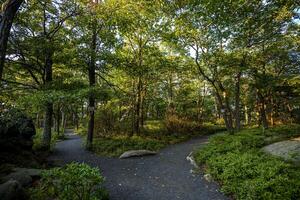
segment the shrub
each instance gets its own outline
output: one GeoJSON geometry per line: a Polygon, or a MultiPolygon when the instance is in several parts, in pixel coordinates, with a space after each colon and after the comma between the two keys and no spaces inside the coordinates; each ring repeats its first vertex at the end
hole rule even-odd
{"type": "MultiPolygon", "coordinates": [[[[36,134],[33,138],[33,150],[38,151],[43,149],[42,143],[43,133],[43,129],[37,129],[36,134]]],[[[53,132],[51,139],[50,148],[51,151],[54,147],[58,139],[65,139],[65,136],[63,135],[58,135],[57,133],[53,132]]]]}
{"type": "Polygon", "coordinates": [[[108,199],[108,195],[102,186],[104,179],[97,168],[93,168],[86,164],[71,163],[61,168],[54,168],[50,170],[46,171],[42,173],[42,178],[39,184],[34,188],[30,190],[31,199],[38,200],[50,199],[67,200],[104,200],[108,199]]]}
{"type": "Polygon", "coordinates": [[[198,163],[204,165],[207,172],[211,174],[215,179],[221,183],[223,191],[227,194],[233,194],[236,199],[271,199],[288,199],[295,200],[300,198],[300,169],[279,159],[263,153],[260,148],[267,144],[280,138],[292,137],[300,134],[298,131],[300,126],[291,126],[288,128],[284,126],[273,128],[263,133],[261,129],[250,129],[244,130],[235,135],[223,134],[211,137],[209,144],[195,152],[194,156],[198,163]]]}
{"type": "Polygon", "coordinates": [[[164,142],[154,139],[150,138],[146,138],[137,136],[130,137],[124,136],[113,136],[115,137],[100,138],[95,140],[94,143],[93,147],[93,151],[101,155],[112,156],[119,156],[126,151],[131,150],[145,149],[149,150],[156,151],[162,148],[166,145],[164,142]]]}
{"type": "Polygon", "coordinates": [[[201,127],[198,123],[188,120],[187,118],[181,117],[175,114],[168,114],[165,119],[165,126],[167,130],[168,133],[171,134],[178,133],[176,134],[190,133],[195,131],[201,129],[201,127]]]}
{"type": "Polygon", "coordinates": [[[95,117],[95,135],[98,136],[104,136],[118,134],[126,134],[131,132],[131,127],[132,129],[131,123],[131,119],[127,117],[121,117],[120,114],[125,112],[126,114],[126,108],[123,112],[118,109],[118,104],[115,104],[115,102],[110,102],[105,105],[103,105],[96,110],[95,117]]]}

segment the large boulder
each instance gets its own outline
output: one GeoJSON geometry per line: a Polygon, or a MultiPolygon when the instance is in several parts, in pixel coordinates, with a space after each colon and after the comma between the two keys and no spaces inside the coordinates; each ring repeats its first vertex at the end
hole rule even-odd
{"type": "Polygon", "coordinates": [[[33,141],[33,137],[36,133],[35,127],[33,121],[33,120],[28,117],[23,113],[16,109],[10,109],[8,110],[4,110],[0,115],[0,150],[7,152],[8,151],[12,152],[16,152],[16,149],[21,150],[30,150],[32,149],[33,141]]]}
{"type": "Polygon", "coordinates": [[[289,162],[293,162],[297,164],[300,164],[300,138],[295,138],[295,139],[283,141],[268,145],[263,148],[263,151],[272,155],[280,157],[284,160],[289,162]]]}
{"type": "Polygon", "coordinates": [[[15,180],[10,180],[0,185],[0,199],[3,200],[21,200],[26,199],[24,190],[19,182],[15,180]]]}
{"type": "Polygon", "coordinates": [[[127,151],[122,154],[119,158],[122,159],[132,157],[144,156],[149,155],[153,155],[157,154],[157,152],[146,150],[129,150],[131,151],[127,151]]]}
{"type": "Polygon", "coordinates": [[[17,168],[15,168],[12,173],[11,173],[7,175],[2,178],[1,179],[2,182],[7,182],[5,181],[13,180],[17,181],[22,185],[20,186],[26,187],[31,185],[33,181],[33,180],[38,179],[40,178],[42,170],[38,169],[17,168]]]}

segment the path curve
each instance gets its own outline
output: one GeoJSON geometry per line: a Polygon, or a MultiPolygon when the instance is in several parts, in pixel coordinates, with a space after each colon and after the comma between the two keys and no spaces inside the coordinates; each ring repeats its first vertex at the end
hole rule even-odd
{"type": "Polygon", "coordinates": [[[84,162],[96,167],[99,167],[103,175],[106,179],[105,185],[109,192],[111,200],[174,200],[178,199],[183,200],[219,200],[228,199],[219,191],[219,187],[214,183],[209,183],[203,179],[203,175],[190,173],[193,167],[186,159],[190,152],[196,147],[204,145],[207,141],[208,137],[203,137],[178,144],[172,145],[160,151],[157,155],[153,156],[125,159],[111,158],[98,156],[83,149],[82,140],[79,136],[70,134],[66,136],[68,139],[57,143],[53,154],[50,159],[63,164],[71,162],[84,162]]]}

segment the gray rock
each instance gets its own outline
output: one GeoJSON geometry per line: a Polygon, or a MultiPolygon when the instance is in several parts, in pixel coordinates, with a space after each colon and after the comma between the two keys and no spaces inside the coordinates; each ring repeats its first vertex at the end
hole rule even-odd
{"type": "Polygon", "coordinates": [[[10,180],[13,180],[19,182],[19,184],[23,187],[25,187],[30,186],[33,180],[28,174],[21,172],[15,172],[11,173],[1,179],[3,181],[1,182],[6,182],[10,180]]]}
{"type": "Polygon", "coordinates": [[[157,154],[157,152],[146,150],[129,150],[131,151],[127,151],[122,154],[119,158],[122,159],[132,157],[144,156],[149,155],[153,155],[157,154]]]}
{"type": "Polygon", "coordinates": [[[283,160],[296,163],[297,164],[299,164],[300,162],[300,140],[296,138],[297,139],[283,141],[279,142],[266,146],[262,148],[263,151],[272,155],[281,157],[283,160]]]}
{"type": "Polygon", "coordinates": [[[24,191],[21,185],[18,181],[14,180],[10,180],[6,182],[5,183],[0,185],[0,199],[3,200],[17,200],[24,199],[24,191]]]}
{"type": "Polygon", "coordinates": [[[25,114],[19,110],[15,109],[11,109],[4,111],[0,116],[0,150],[4,151],[4,152],[8,150],[11,152],[15,152],[25,150],[29,150],[29,152],[32,148],[33,142],[33,137],[36,133],[36,132],[33,120],[30,118],[25,114]]]}
{"type": "Polygon", "coordinates": [[[192,151],[186,158],[194,167],[194,168],[199,169],[199,167],[194,158],[193,153],[192,151]]]}
{"type": "Polygon", "coordinates": [[[211,182],[213,180],[211,175],[209,174],[205,174],[204,177],[205,180],[209,182],[211,182]]]}
{"type": "Polygon", "coordinates": [[[20,168],[15,168],[14,171],[1,179],[3,183],[4,182],[9,181],[9,180],[13,180],[18,181],[21,185],[21,186],[25,187],[30,186],[33,181],[34,178],[39,178],[41,174],[42,170],[38,169],[34,169],[20,168]]]}
{"type": "Polygon", "coordinates": [[[25,168],[14,168],[13,172],[14,171],[15,172],[24,173],[32,177],[33,178],[37,177],[38,178],[40,177],[43,170],[39,169],[25,168]]]}

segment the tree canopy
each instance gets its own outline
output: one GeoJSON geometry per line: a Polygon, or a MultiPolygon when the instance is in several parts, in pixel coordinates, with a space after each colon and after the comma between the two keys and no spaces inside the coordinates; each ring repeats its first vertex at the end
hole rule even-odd
{"type": "Polygon", "coordinates": [[[170,126],[173,132],[177,131],[176,125],[191,122],[200,126],[206,123],[225,125],[229,132],[234,133],[246,126],[261,126],[265,129],[276,124],[300,122],[300,51],[299,47],[300,39],[299,6],[295,0],[252,0],[217,1],[203,0],[199,1],[189,0],[181,1],[111,0],[99,1],[77,0],[66,1],[34,0],[19,3],[12,11],[7,9],[12,1],[2,1],[1,24],[1,60],[0,70],[4,66],[0,95],[1,109],[16,107],[26,112],[34,118],[38,126],[44,127],[44,147],[49,148],[53,126],[58,133],[60,129],[70,125],[85,129],[88,135],[87,146],[91,148],[95,134],[108,134],[115,132],[131,135],[144,133],[145,121],[150,120],[159,120],[170,126]],[[11,27],[4,23],[7,17],[14,21],[11,27]],[[8,44],[2,41],[8,38],[8,44]]]}

